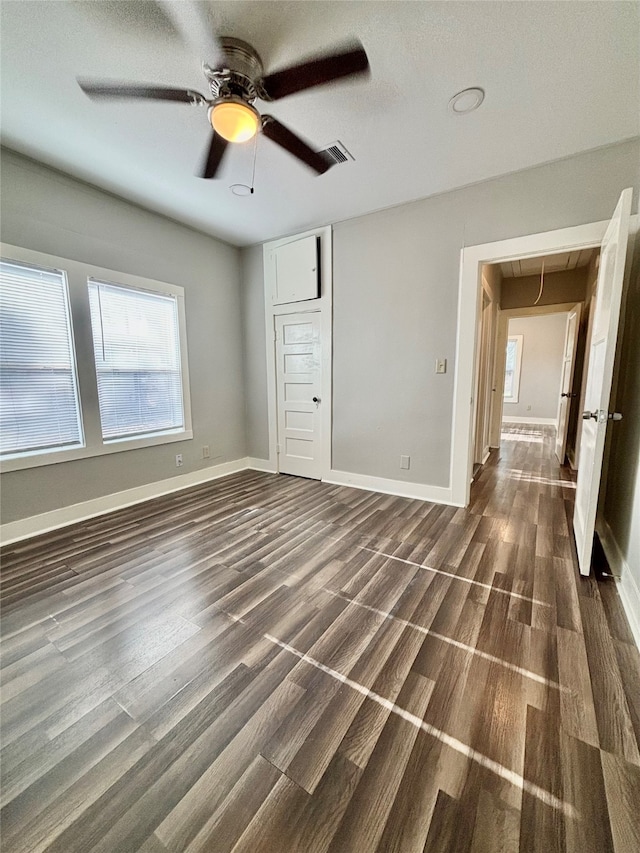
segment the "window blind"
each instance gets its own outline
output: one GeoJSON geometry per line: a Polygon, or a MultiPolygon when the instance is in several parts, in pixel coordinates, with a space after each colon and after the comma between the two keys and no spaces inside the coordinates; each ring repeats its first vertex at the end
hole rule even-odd
{"type": "Polygon", "coordinates": [[[83,446],[83,438],[71,328],[66,276],[62,271],[45,269],[0,258],[0,450],[3,456],[64,447],[83,446]]]}
{"type": "Polygon", "coordinates": [[[103,440],[110,440],[180,429],[184,427],[184,419],[178,315],[176,297],[89,279],[89,295],[100,412],[103,440]]]}

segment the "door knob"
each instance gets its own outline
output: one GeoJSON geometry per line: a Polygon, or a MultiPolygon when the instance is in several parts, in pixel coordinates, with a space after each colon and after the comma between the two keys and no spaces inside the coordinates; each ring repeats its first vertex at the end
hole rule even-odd
{"type": "Polygon", "coordinates": [[[319,397],[314,396],[312,399],[313,402],[317,404],[321,401],[319,397]]]}
{"type": "Polygon", "coordinates": [[[561,397],[570,398],[575,398],[577,395],[577,393],[574,393],[569,392],[565,393],[561,393],[561,397]]]}
{"type": "Polygon", "coordinates": [[[601,423],[605,422],[608,420],[615,421],[619,421],[623,419],[623,414],[616,412],[608,412],[595,410],[597,411],[591,412],[586,411],[582,413],[582,418],[586,420],[592,418],[601,423]]]}

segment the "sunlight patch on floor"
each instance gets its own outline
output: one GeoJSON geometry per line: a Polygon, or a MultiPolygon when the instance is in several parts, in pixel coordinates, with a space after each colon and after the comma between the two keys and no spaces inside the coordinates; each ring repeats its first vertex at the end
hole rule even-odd
{"type": "Polygon", "coordinates": [[[338,592],[323,587],[324,591],[331,595],[342,599],[352,604],[383,616],[388,619],[413,629],[427,636],[431,636],[443,642],[486,660],[497,664],[537,682],[564,692],[570,692],[569,689],[552,680],[548,679],[543,676],[474,647],[404,619],[398,617],[390,613],[368,605],[358,601],[338,592]]]}
{"type": "Polygon", "coordinates": [[[436,569],[427,565],[406,559],[365,546],[355,545],[357,547],[383,557],[422,569],[434,573],[450,577],[454,579],[471,585],[475,585],[489,590],[496,593],[520,599],[545,607],[551,607],[549,603],[523,595],[514,591],[500,588],[491,584],[479,581],[441,569],[436,569]]]}
{"type": "Polygon", "coordinates": [[[454,737],[430,724],[384,697],[290,645],[269,634],[263,634],[266,639],[310,665],[358,692],[440,741],[447,746],[497,775],[514,786],[535,797],[547,805],[562,812],[568,817],[575,819],[578,815],[574,807],[543,788],[527,780],[520,774],[497,762],[454,737]]]}
{"type": "Polygon", "coordinates": [[[543,438],[521,433],[507,433],[503,432],[501,435],[501,440],[510,441],[543,444],[543,438]]]}
{"type": "Polygon", "coordinates": [[[532,474],[527,473],[521,470],[511,469],[507,471],[509,478],[520,481],[546,485],[553,485],[576,490],[576,482],[569,480],[553,479],[532,474]]]}

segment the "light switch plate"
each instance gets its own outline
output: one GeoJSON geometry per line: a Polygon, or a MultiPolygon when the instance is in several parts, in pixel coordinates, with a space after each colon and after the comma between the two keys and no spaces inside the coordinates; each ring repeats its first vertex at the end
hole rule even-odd
{"type": "Polygon", "coordinates": [[[436,368],[435,372],[438,374],[446,374],[447,360],[445,359],[436,359],[436,368]]]}
{"type": "Polygon", "coordinates": [[[410,469],[410,456],[406,455],[401,455],[400,460],[400,468],[406,470],[410,469]]]}

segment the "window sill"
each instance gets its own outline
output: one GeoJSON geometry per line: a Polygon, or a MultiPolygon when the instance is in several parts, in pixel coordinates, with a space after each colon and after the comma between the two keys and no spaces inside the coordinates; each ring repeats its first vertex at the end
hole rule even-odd
{"type": "Polygon", "coordinates": [[[77,447],[70,449],[36,452],[27,455],[4,459],[0,463],[0,473],[4,473],[77,460],[91,458],[109,454],[155,446],[192,439],[194,434],[191,429],[154,434],[150,434],[137,438],[113,440],[96,446],[77,447]]]}

